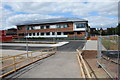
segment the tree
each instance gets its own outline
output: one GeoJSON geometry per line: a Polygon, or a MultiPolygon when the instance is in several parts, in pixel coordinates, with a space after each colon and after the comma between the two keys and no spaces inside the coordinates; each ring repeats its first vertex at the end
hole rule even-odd
{"type": "Polygon", "coordinates": [[[120,22],[116,28],[116,34],[120,36],[120,22]]]}

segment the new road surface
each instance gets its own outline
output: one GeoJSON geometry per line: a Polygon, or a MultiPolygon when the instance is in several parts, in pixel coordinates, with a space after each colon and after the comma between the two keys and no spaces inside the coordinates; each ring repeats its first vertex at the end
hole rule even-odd
{"type": "Polygon", "coordinates": [[[32,64],[8,76],[5,78],[80,78],[80,70],[76,56],[76,49],[78,48],[82,48],[84,46],[85,42],[86,41],[69,41],[69,43],[57,48],[58,52],[54,55],[50,57],[45,59],[32,64]]]}

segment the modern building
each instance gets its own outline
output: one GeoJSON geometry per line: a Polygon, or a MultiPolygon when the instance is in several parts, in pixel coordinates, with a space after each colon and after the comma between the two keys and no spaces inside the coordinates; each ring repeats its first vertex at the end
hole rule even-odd
{"type": "Polygon", "coordinates": [[[84,19],[78,18],[52,18],[54,19],[49,19],[35,20],[30,22],[30,21],[23,23],[17,25],[17,33],[19,38],[26,38],[24,37],[31,38],[36,38],[40,37],[47,38],[72,38],[76,37],[77,38],[86,38],[84,37],[88,35],[85,35],[89,33],[87,31],[86,33],[88,26],[88,21],[84,19]]]}
{"type": "Polygon", "coordinates": [[[6,33],[7,37],[8,35],[12,36],[16,36],[17,34],[17,29],[15,28],[11,28],[7,30],[6,29],[6,33]]]}
{"type": "Polygon", "coordinates": [[[17,38],[17,29],[11,28],[12,29],[4,30],[0,30],[0,42],[12,41],[14,38],[17,38]]]}

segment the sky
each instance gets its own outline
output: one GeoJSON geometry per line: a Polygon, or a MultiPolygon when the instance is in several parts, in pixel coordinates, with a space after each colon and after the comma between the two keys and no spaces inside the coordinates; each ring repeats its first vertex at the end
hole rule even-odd
{"type": "Polygon", "coordinates": [[[52,18],[69,17],[75,17],[82,18],[88,20],[89,26],[95,28],[99,28],[116,27],[118,22],[118,0],[84,0],[85,1],[79,0],[60,0],[62,1],[54,0],[43,0],[45,1],[37,0],[2,0],[0,4],[1,4],[0,7],[0,30],[2,30],[12,28],[16,28],[16,25],[20,23],[23,23],[27,21],[37,20],[44,19],[52,18]]]}

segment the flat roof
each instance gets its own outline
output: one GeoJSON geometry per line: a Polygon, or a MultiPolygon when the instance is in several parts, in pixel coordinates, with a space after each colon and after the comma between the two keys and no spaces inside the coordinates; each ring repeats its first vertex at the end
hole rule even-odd
{"type": "Polygon", "coordinates": [[[23,23],[16,24],[18,25],[16,26],[23,25],[28,25],[35,24],[39,24],[52,23],[65,22],[72,22],[83,21],[87,21],[87,20],[79,18],[73,17],[69,17],[65,18],[54,18],[46,19],[34,20],[30,21],[26,21],[23,23]]]}

